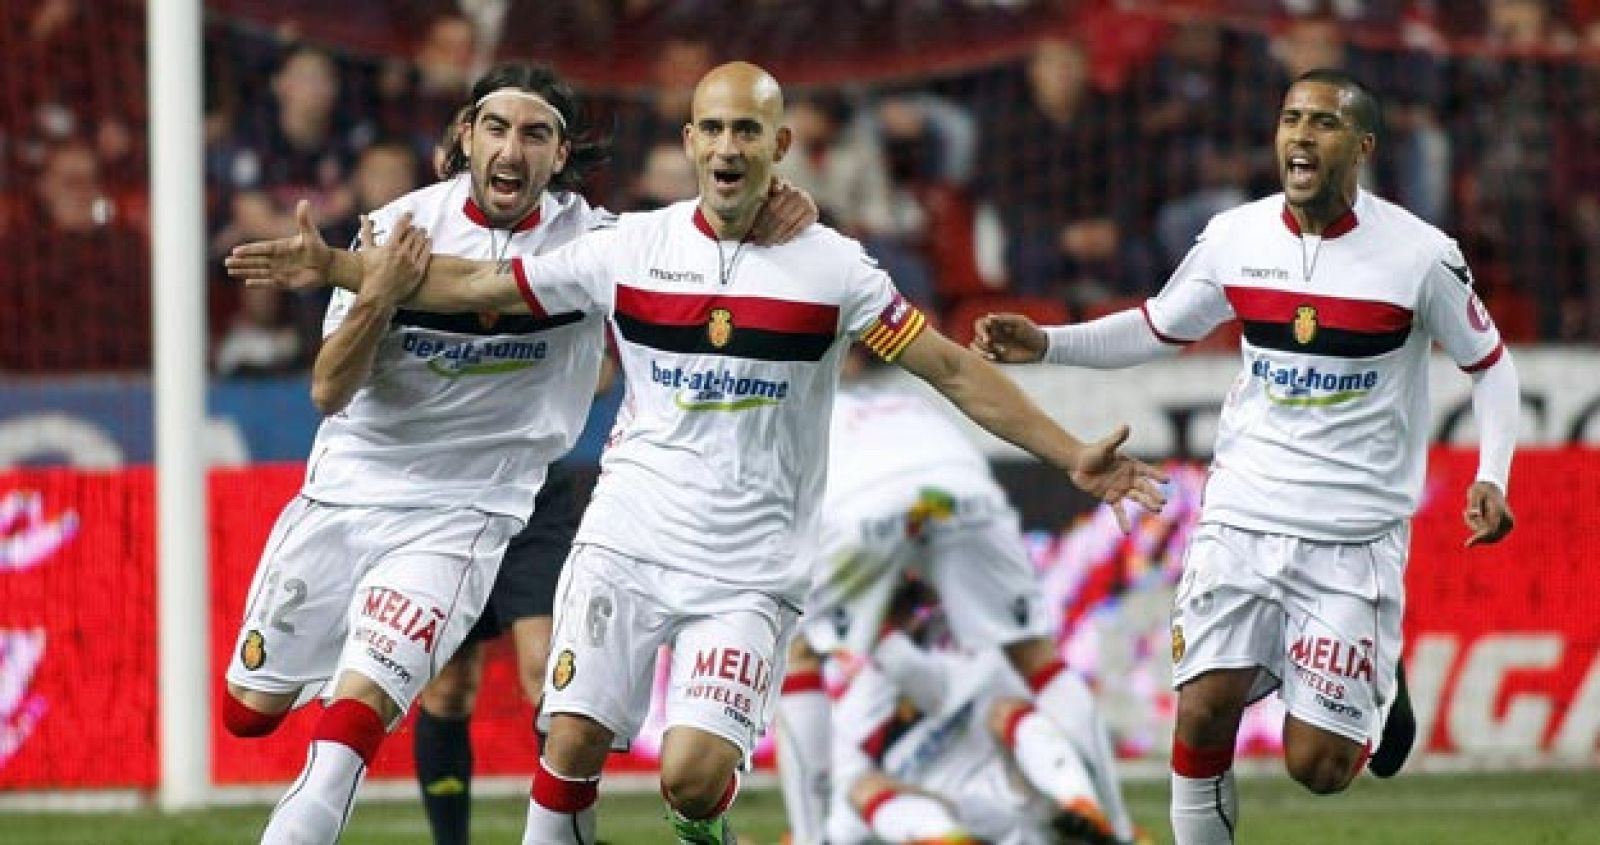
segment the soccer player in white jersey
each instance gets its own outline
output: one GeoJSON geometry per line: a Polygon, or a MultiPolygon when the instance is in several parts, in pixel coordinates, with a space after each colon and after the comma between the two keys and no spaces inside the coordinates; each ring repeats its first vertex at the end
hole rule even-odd
{"type": "Polygon", "coordinates": [[[1473,380],[1473,404],[1480,431],[1480,469],[1466,496],[1467,546],[1500,541],[1513,527],[1506,492],[1519,412],[1517,373],[1453,240],[1404,210],[1358,188],[1357,171],[1374,153],[1379,111],[1373,95],[1339,70],[1315,70],[1296,79],[1282,102],[1275,143],[1284,192],[1216,215],[1162,291],[1142,307],[1081,325],[1043,330],[1015,314],[980,318],[974,347],[996,359],[1120,368],[1156,358],[1236,317],[1243,323],[1243,367],[1224,404],[1199,529],[1188,551],[1173,613],[1172,644],[1178,700],[1173,751],[1171,820],[1179,845],[1231,843],[1239,819],[1231,762],[1240,715],[1247,704],[1278,686],[1289,711],[1283,736],[1290,775],[1318,795],[1344,790],[1361,766],[1395,697],[1410,524],[1422,491],[1427,447],[1428,353],[1435,341],[1473,380]]]}
{"type": "MultiPolygon", "coordinates": [[[[312,400],[327,416],[316,437],[303,489],[282,515],[258,567],[229,674],[223,721],[237,735],[270,733],[301,694],[336,679],[331,703],[318,724],[305,772],[270,819],[262,841],[333,841],[347,819],[355,786],[386,733],[473,626],[489,594],[508,543],[528,519],[548,465],[571,447],[586,418],[604,346],[601,316],[575,311],[536,319],[526,315],[449,315],[396,307],[410,288],[396,285],[333,295],[313,376],[312,400]]],[[[567,130],[577,117],[569,91],[546,69],[504,65],[478,80],[455,174],[372,213],[371,226],[380,238],[408,215],[443,252],[491,260],[548,250],[613,219],[571,191],[604,151],[567,130]]]]}
{"type": "MultiPolygon", "coordinates": [[[[451,314],[397,307],[419,276],[387,273],[357,295],[338,290],[329,305],[324,344],[314,367],[311,398],[328,417],[318,431],[302,492],[280,517],[255,575],[228,680],[223,722],[236,735],[270,734],[293,704],[335,679],[332,700],[317,728],[305,772],[272,816],[262,841],[334,841],[350,812],[354,788],[383,738],[447,658],[452,668],[425,704],[459,717],[476,685],[472,643],[455,655],[492,593],[516,640],[520,670],[542,680],[550,633],[549,598],[557,573],[523,572],[546,562],[532,542],[549,536],[543,518],[528,522],[551,462],[569,450],[585,422],[604,349],[603,316],[580,309],[545,315],[451,314]],[[503,560],[516,569],[514,583],[496,577],[503,560]]],[[[574,190],[607,151],[590,139],[570,89],[547,67],[503,64],[477,80],[442,182],[406,195],[370,215],[365,234],[378,237],[410,219],[445,253],[493,261],[545,252],[615,220],[609,212],[591,208],[574,190]]],[[[424,750],[466,740],[464,719],[452,733],[425,717],[418,728],[424,750]]],[[[459,808],[434,828],[442,840],[465,839],[465,807],[459,808]]],[[[305,239],[320,244],[304,206],[297,212],[305,239]]]]}
{"type": "Polygon", "coordinates": [[[943,616],[938,593],[921,580],[895,577],[882,630],[837,704],[832,753],[836,773],[825,824],[827,845],[855,845],[868,842],[1022,845],[1116,841],[1084,826],[1084,814],[1066,811],[1092,790],[1079,749],[1056,722],[1037,711],[1035,698],[998,648],[956,651],[940,645],[943,616]]]}
{"type": "MultiPolygon", "coordinates": [[[[697,169],[702,196],[651,213],[622,215],[616,227],[586,235],[556,253],[515,259],[510,268],[435,255],[409,306],[437,311],[525,310],[535,315],[594,309],[611,317],[628,392],[602,462],[602,473],[561,579],[544,709],[550,728],[532,789],[525,843],[592,843],[598,778],[610,742],[633,736],[646,715],[657,648],[673,646],[660,780],[677,840],[695,844],[733,841],[724,813],[737,794],[737,776],[764,727],[808,580],[809,545],[826,464],[827,420],[841,356],[853,338],[924,378],[990,431],[1034,453],[1098,498],[1160,508],[1159,471],[1117,453],[1127,428],[1087,445],[1061,430],[997,370],[938,334],[854,242],[818,225],[781,247],[753,246],[747,235],[771,183],[771,167],[790,145],[777,80],[753,65],[736,61],[713,70],[698,84],[683,142],[697,169]]],[[[299,286],[325,276],[342,287],[361,288],[364,263],[382,258],[360,253],[309,254],[293,238],[243,246],[227,259],[230,273],[248,282],[299,286]]]]}
{"type": "Polygon", "coordinates": [[[883,624],[891,596],[908,568],[922,573],[942,598],[956,642],[965,649],[996,651],[1027,682],[1040,712],[1070,734],[1089,773],[1083,794],[1070,796],[1070,812],[1081,814],[1085,832],[1099,841],[1130,841],[1135,834],[1121,797],[1112,745],[1088,685],[1061,660],[1055,644],[1060,618],[1043,600],[1023,539],[1018,516],[990,471],[987,459],[950,418],[919,391],[893,385],[865,354],[853,349],[843,367],[843,382],[832,411],[827,485],[819,516],[819,540],[801,632],[792,645],[777,709],[780,777],[794,845],[818,845],[831,790],[828,747],[830,709],[822,675],[824,655],[847,664],[866,655],[883,624]]]}

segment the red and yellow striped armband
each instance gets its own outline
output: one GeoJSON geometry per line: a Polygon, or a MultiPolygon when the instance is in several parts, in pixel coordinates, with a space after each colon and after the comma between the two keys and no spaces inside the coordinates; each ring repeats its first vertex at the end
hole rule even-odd
{"type": "Polygon", "coordinates": [[[893,362],[927,325],[925,315],[914,305],[897,292],[891,301],[859,337],[859,341],[885,362],[893,362]]]}

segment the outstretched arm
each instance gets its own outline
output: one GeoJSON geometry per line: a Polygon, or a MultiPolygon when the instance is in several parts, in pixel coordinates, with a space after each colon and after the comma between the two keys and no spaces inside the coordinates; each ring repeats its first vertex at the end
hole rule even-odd
{"type": "MultiPolygon", "coordinates": [[[[328,248],[315,227],[304,200],[296,208],[297,234],[292,237],[251,243],[236,247],[224,262],[229,275],[251,286],[268,286],[295,290],[330,284],[359,293],[373,267],[388,259],[386,253],[410,227],[407,218],[402,218],[390,236],[389,245],[356,253],[328,248]]],[[[508,262],[473,261],[450,256],[433,255],[422,283],[403,304],[416,309],[444,313],[490,310],[511,313],[524,313],[528,310],[508,262]]]]}
{"type": "Polygon", "coordinates": [[[975,320],[972,348],[991,361],[1010,363],[1029,363],[1043,360],[1049,363],[1104,369],[1113,369],[1133,366],[1177,351],[1182,345],[1165,342],[1156,335],[1138,309],[1129,309],[1082,324],[1047,327],[1040,327],[1024,315],[1004,313],[986,315],[975,320]]]}
{"type": "MultiPolygon", "coordinates": [[[[1016,384],[978,356],[958,346],[931,328],[923,330],[902,352],[897,363],[933,386],[987,431],[1023,449],[1068,475],[1076,486],[1112,505],[1128,497],[1150,511],[1159,511],[1166,499],[1155,483],[1166,479],[1159,470],[1116,452],[1129,434],[1125,425],[1101,441],[1087,445],[1057,425],[1016,384]]],[[[1114,508],[1120,523],[1127,527],[1126,517],[1121,508],[1114,508]]]]}

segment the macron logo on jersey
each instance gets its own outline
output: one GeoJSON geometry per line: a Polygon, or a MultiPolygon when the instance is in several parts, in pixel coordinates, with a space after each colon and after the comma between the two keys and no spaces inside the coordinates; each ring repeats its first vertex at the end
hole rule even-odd
{"type": "Polygon", "coordinates": [[[406,333],[402,347],[404,351],[425,362],[430,370],[443,377],[453,379],[465,376],[497,375],[525,369],[546,358],[548,353],[547,341],[499,340],[477,340],[454,343],[428,339],[412,333],[406,333]]]}
{"type": "Polygon", "coordinates": [[[698,371],[689,371],[681,367],[663,367],[651,360],[651,378],[654,383],[677,391],[673,403],[680,409],[693,412],[706,411],[741,411],[776,405],[786,397],[790,387],[789,380],[773,381],[757,378],[735,376],[731,371],[709,369],[698,371]]]}
{"type": "Polygon", "coordinates": [[[1296,408],[1324,407],[1342,404],[1357,400],[1369,394],[1377,386],[1379,375],[1375,369],[1352,373],[1325,373],[1312,366],[1302,371],[1299,367],[1280,367],[1265,359],[1258,359],[1251,363],[1250,374],[1263,382],[1265,394],[1270,401],[1281,406],[1296,408]]]}

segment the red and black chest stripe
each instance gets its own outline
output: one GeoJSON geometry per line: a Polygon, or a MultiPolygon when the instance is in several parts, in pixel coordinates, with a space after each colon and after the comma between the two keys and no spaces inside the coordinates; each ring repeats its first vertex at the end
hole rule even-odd
{"type": "Polygon", "coordinates": [[[837,335],[838,306],[763,297],[670,293],[618,285],[615,315],[616,326],[625,340],[665,352],[716,355],[767,361],[819,361],[832,345],[837,335]]]}
{"type": "Polygon", "coordinates": [[[1412,330],[1413,314],[1410,309],[1392,303],[1242,286],[1225,287],[1228,300],[1242,323],[1244,336],[1253,345],[1260,348],[1341,358],[1368,358],[1394,351],[1405,344],[1412,330]]]}

